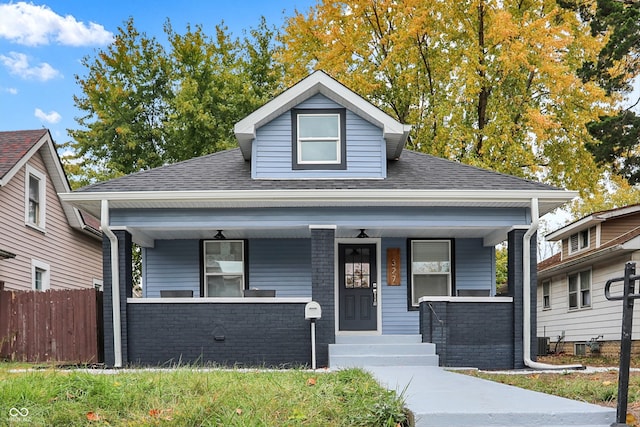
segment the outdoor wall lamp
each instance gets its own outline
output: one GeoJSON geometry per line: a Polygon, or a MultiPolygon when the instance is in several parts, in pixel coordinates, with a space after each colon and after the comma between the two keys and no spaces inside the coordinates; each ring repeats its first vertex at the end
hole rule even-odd
{"type": "Polygon", "coordinates": [[[357,238],[368,238],[369,236],[365,233],[365,229],[360,229],[360,233],[357,236],[357,238]]]}
{"type": "Polygon", "coordinates": [[[223,240],[227,238],[222,234],[222,230],[217,230],[217,234],[214,237],[214,239],[219,240],[223,240]]]}

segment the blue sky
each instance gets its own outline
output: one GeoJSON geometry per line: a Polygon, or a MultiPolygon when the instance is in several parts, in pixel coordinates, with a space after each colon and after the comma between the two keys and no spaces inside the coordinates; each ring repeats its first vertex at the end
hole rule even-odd
{"type": "Polygon", "coordinates": [[[124,0],[95,1],[87,0],[57,0],[26,2],[0,0],[0,131],[11,130],[49,128],[55,141],[62,144],[70,139],[66,130],[77,127],[74,117],[80,115],[73,102],[73,95],[81,93],[75,81],[75,75],[85,76],[87,71],[80,63],[82,57],[93,54],[109,44],[117,30],[129,17],[133,17],[137,29],[164,42],[163,24],[169,17],[175,32],[183,33],[187,24],[201,24],[207,33],[212,34],[215,26],[223,21],[234,37],[242,37],[242,30],[258,26],[261,16],[265,16],[270,25],[282,26],[286,16],[291,16],[295,10],[306,11],[316,0],[243,0],[228,1],[211,0],[155,1],[124,0]]]}

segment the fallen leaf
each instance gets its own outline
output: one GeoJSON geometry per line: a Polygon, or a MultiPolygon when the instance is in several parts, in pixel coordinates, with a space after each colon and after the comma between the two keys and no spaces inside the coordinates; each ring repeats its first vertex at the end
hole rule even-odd
{"type": "Polygon", "coordinates": [[[152,409],[150,410],[149,411],[149,415],[152,417],[159,417],[157,416],[161,415],[162,411],[157,409],[152,409]]]}
{"type": "Polygon", "coordinates": [[[237,408],[236,410],[236,414],[238,415],[242,415],[243,412],[241,408],[237,408]]]}
{"type": "Polygon", "coordinates": [[[307,384],[308,386],[312,386],[316,385],[316,379],[314,378],[308,378],[307,380],[307,384]]]}
{"type": "Polygon", "coordinates": [[[97,413],[92,412],[88,412],[86,415],[87,420],[92,421],[100,421],[101,418],[100,417],[97,413]]]}
{"type": "Polygon", "coordinates": [[[632,425],[636,425],[637,421],[634,415],[630,413],[627,413],[626,416],[626,424],[632,426],[632,425]]]}

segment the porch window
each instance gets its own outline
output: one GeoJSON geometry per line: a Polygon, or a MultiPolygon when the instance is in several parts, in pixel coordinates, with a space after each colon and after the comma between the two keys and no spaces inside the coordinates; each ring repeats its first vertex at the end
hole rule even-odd
{"type": "Polygon", "coordinates": [[[587,270],[578,273],[572,274],[568,276],[569,306],[570,310],[589,307],[591,306],[591,270],[587,270]]]}
{"type": "Polygon", "coordinates": [[[345,119],[346,114],[344,109],[332,109],[314,110],[292,109],[292,137],[293,169],[346,169],[345,119]]]}
{"type": "Polygon", "coordinates": [[[242,297],[245,287],[245,242],[241,240],[240,241],[228,240],[216,240],[214,241],[204,241],[203,257],[204,259],[204,297],[242,297]]]}
{"type": "Polygon", "coordinates": [[[417,307],[419,299],[424,296],[447,296],[451,295],[452,274],[451,255],[451,240],[411,240],[410,245],[410,284],[409,288],[410,294],[409,298],[411,307],[417,307]]]}

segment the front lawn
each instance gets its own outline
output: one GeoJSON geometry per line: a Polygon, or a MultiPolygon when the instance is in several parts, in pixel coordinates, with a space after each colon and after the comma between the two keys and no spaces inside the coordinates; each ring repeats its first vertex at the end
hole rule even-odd
{"type": "Polygon", "coordinates": [[[379,386],[372,376],[360,370],[353,369],[336,372],[317,373],[299,370],[278,371],[202,370],[183,368],[150,371],[93,373],[52,368],[21,371],[24,365],[0,364],[0,425],[37,425],[76,426],[88,425],[133,426],[183,425],[198,426],[341,426],[391,426],[404,425],[406,421],[402,399],[394,393],[379,386]]]}
{"type": "MultiPolygon", "coordinates": [[[[595,373],[587,373],[577,370],[575,371],[559,371],[555,373],[547,373],[531,372],[524,374],[515,374],[493,373],[489,371],[468,371],[463,373],[519,387],[576,400],[615,408],[617,404],[618,380],[618,370],[607,370],[595,373]]],[[[555,365],[576,364],[599,367],[618,367],[618,359],[611,357],[585,357],[565,355],[539,357],[538,361],[555,365]]],[[[640,372],[632,372],[630,374],[630,381],[628,393],[628,412],[630,416],[626,422],[631,426],[640,426],[640,372]]],[[[640,367],[640,358],[633,356],[631,365],[633,369],[640,367]]]]}

